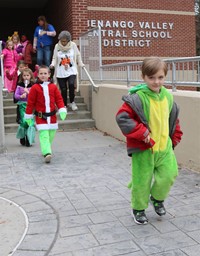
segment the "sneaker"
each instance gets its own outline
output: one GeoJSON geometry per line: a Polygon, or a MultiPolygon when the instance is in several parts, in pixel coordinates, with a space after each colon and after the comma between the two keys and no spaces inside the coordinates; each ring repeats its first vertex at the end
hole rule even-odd
{"type": "Polygon", "coordinates": [[[45,163],[50,163],[51,161],[51,156],[52,158],[51,154],[47,154],[43,157],[45,158],[45,163]]]}
{"type": "Polygon", "coordinates": [[[133,208],[132,213],[132,215],[135,222],[136,223],[140,225],[144,225],[148,223],[148,220],[145,213],[145,210],[134,210],[133,208]]]}
{"type": "Polygon", "coordinates": [[[21,138],[20,140],[20,144],[23,146],[25,146],[26,142],[25,138],[21,138]]]}
{"type": "Polygon", "coordinates": [[[166,212],[163,202],[165,201],[159,201],[154,198],[151,196],[150,199],[156,213],[160,216],[162,216],[166,214],[166,212]]]}
{"type": "Polygon", "coordinates": [[[73,111],[79,110],[78,109],[78,108],[76,104],[74,103],[76,102],[72,102],[71,104],[70,102],[70,106],[73,111]]]}

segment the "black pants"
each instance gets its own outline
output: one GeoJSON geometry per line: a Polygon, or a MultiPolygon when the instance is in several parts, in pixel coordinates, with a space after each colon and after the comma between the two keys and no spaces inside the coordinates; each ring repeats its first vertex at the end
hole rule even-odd
{"type": "Polygon", "coordinates": [[[76,75],[71,75],[71,76],[64,78],[57,78],[58,82],[61,92],[62,97],[65,105],[67,108],[67,85],[68,83],[69,92],[69,96],[70,102],[71,104],[74,100],[75,96],[75,83],[76,75]]]}

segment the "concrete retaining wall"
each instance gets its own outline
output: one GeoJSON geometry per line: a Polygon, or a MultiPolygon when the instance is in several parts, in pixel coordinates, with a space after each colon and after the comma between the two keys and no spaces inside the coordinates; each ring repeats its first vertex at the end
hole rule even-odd
{"type": "MultiPolygon", "coordinates": [[[[183,131],[183,135],[181,143],[177,147],[175,151],[179,165],[193,169],[200,172],[200,113],[199,115],[200,107],[200,92],[188,91],[180,91],[174,92],[170,91],[173,95],[175,100],[180,107],[180,120],[181,128],[183,131]]],[[[122,103],[121,99],[122,95],[127,94],[127,87],[125,86],[105,84],[104,85],[100,85],[98,93],[92,92],[92,115],[95,120],[97,129],[101,131],[105,132],[114,137],[121,140],[125,141],[125,138],[122,134],[115,120],[115,115],[122,103]]],[[[86,94],[87,86],[81,86],[81,90],[86,94]]]]}

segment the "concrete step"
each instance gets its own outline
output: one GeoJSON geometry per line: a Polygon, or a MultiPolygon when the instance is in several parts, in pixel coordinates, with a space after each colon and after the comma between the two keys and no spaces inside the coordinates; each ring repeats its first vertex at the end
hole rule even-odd
{"type": "MultiPolygon", "coordinates": [[[[4,115],[16,114],[16,109],[17,105],[15,104],[14,104],[10,106],[5,106],[4,109],[4,115]]],[[[77,106],[79,111],[82,110],[80,111],[84,110],[87,110],[87,105],[84,103],[78,103],[76,104],[77,106]]]]}
{"type": "MultiPolygon", "coordinates": [[[[82,119],[70,120],[68,119],[63,121],[59,120],[58,119],[59,131],[81,130],[82,129],[95,128],[95,123],[93,119],[82,119]]],[[[11,124],[5,124],[5,132],[6,134],[11,133],[16,133],[17,131],[18,125],[17,123],[13,123],[11,124]]]]}
{"type": "MultiPolygon", "coordinates": [[[[68,111],[67,119],[71,120],[78,119],[87,119],[91,118],[91,112],[90,112],[86,110],[81,110],[83,111],[77,110],[79,111],[68,111]]],[[[16,113],[14,114],[10,114],[4,115],[4,123],[7,124],[15,123],[16,121],[16,113]]],[[[59,116],[58,112],[57,115],[58,116],[59,116]]]]}
{"type": "Polygon", "coordinates": [[[91,128],[95,128],[95,121],[92,119],[75,119],[77,120],[72,120],[58,121],[59,126],[59,130],[65,131],[76,130],[86,129],[91,128]]]}
{"type": "MultiPolygon", "coordinates": [[[[59,130],[66,131],[74,130],[85,129],[95,128],[95,123],[93,119],[91,118],[91,114],[92,113],[87,110],[87,106],[84,102],[84,98],[80,96],[80,93],[76,93],[76,97],[75,99],[78,109],[78,111],[73,112],[69,107],[68,110],[68,115],[66,120],[65,121],[61,121],[59,117],[59,114],[57,112],[59,126],[59,130]]],[[[3,100],[4,121],[5,133],[16,133],[18,126],[16,122],[16,111],[17,105],[13,103],[13,96],[10,92],[3,100]]],[[[69,103],[69,98],[68,101],[69,103]]]]}
{"type": "MultiPolygon", "coordinates": [[[[13,93],[7,93],[5,97],[3,97],[3,100],[12,99],[13,99],[13,93]]],[[[76,97],[80,96],[80,90],[79,92],[75,92],[75,100],[76,98],[76,97]]],[[[69,91],[68,94],[69,96],[69,91]]]]}
{"type": "MultiPolygon", "coordinates": [[[[14,105],[15,106],[17,105],[13,103],[13,98],[11,97],[7,98],[6,97],[3,101],[3,106],[5,107],[14,105]]],[[[84,103],[84,98],[80,96],[76,96],[75,101],[77,104],[80,103],[84,103]]],[[[69,97],[68,100],[67,102],[69,102],[69,97]]]]}

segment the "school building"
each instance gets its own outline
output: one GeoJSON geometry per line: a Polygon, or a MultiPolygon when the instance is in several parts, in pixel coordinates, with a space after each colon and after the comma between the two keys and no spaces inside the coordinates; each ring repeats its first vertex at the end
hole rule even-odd
{"type": "MultiPolygon", "coordinates": [[[[136,0],[132,1],[128,0],[121,1],[93,0],[29,0],[7,0],[0,3],[1,14],[0,19],[1,23],[0,34],[4,40],[15,31],[21,33],[25,33],[32,39],[34,30],[37,23],[37,17],[40,15],[45,15],[49,23],[53,24],[58,34],[63,30],[67,30],[71,32],[73,40],[78,41],[80,35],[89,29],[101,26],[103,64],[128,61],[141,60],[143,57],[156,55],[164,58],[196,56],[196,37],[195,24],[194,1],[182,0],[153,0],[149,1],[145,0],[136,0]]],[[[57,42],[57,36],[54,41],[57,42]]]]}

